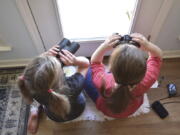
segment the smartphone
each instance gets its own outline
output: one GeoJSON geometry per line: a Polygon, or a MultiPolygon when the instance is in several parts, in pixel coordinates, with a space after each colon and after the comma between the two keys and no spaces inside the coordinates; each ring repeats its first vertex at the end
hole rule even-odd
{"type": "Polygon", "coordinates": [[[154,101],[156,102],[152,103],[151,108],[157,113],[159,117],[163,119],[164,118],[168,116],[170,114],[168,112],[164,107],[159,101],[154,101]]]}

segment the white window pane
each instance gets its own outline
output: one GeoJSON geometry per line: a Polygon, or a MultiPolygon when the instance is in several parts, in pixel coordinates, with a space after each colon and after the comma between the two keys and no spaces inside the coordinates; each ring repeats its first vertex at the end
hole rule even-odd
{"type": "Polygon", "coordinates": [[[136,5],[136,0],[57,0],[58,7],[60,15],[63,32],[64,36],[71,39],[77,39],[92,38],[105,37],[115,32],[117,32],[121,34],[127,34],[129,31],[132,19],[133,12],[136,5]]]}

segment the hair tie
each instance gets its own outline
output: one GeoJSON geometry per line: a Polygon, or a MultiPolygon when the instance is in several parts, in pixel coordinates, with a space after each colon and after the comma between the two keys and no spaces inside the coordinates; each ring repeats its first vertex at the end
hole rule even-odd
{"type": "Polygon", "coordinates": [[[127,84],[121,84],[121,86],[126,87],[130,85],[127,84]]]}
{"type": "Polygon", "coordinates": [[[122,87],[128,86],[128,84],[124,84],[120,83],[122,84],[118,83],[117,84],[118,88],[119,87],[123,86],[122,87]]]}
{"type": "Polygon", "coordinates": [[[49,89],[48,92],[48,93],[52,93],[54,90],[53,89],[49,89]]]}
{"type": "Polygon", "coordinates": [[[20,81],[21,80],[25,80],[25,79],[24,75],[20,75],[22,76],[19,76],[20,81]]]}
{"type": "Polygon", "coordinates": [[[132,91],[136,86],[136,84],[131,85],[133,84],[129,85],[131,84],[124,84],[120,83],[122,84],[117,84],[118,88],[119,87],[123,86],[121,87],[126,87],[130,90],[128,91],[132,91]]]}
{"type": "Polygon", "coordinates": [[[133,91],[136,86],[137,85],[128,85],[129,91],[133,91]]]}

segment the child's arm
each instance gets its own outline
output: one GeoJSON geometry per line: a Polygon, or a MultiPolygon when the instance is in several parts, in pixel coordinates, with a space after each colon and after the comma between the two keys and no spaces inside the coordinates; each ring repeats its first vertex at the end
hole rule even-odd
{"type": "Polygon", "coordinates": [[[102,62],[105,52],[109,51],[109,50],[113,49],[114,46],[119,42],[120,36],[115,34],[116,35],[113,35],[107,38],[104,43],[103,43],[96,49],[91,58],[91,62],[93,63],[94,62],[102,62]]]}
{"type": "Polygon", "coordinates": [[[161,49],[157,46],[150,42],[149,41],[149,46],[147,47],[147,51],[148,51],[150,56],[154,56],[157,57],[162,58],[162,56],[163,54],[161,49]]]}
{"type": "Polygon", "coordinates": [[[59,48],[58,50],[59,45],[55,45],[53,46],[47,51],[39,55],[43,55],[56,56],[59,52],[59,48]]]}
{"type": "Polygon", "coordinates": [[[77,57],[68,51],[66,50],[62,50],[62,53],[60,53],[60,59],[64,64],[68,66],[69,65],[79,66],[78,67],[78,72],[79,72],[83,75],[85,76],[86,73],[89,65],[89,61],[86,57],[80,56],[77,57]]]}
{"type": "Polygon", "coordinates": [[[40,55],[45,55],[56,56],[58,53],[60,56],[60,58],[59,58],[64,64],[68,66],[69,65],[70,65],[78,66],[78,72],[82,74],[84,77],[86,73],[89,65],[89,60],[86,58],[82,56],[79,56],[77,57],[70,52],[66,50],[62,50],[62,52],[59,52],[58,45],[55,45],[47,51],[40,55]]]}
{"type": "Polygon", "coordinates": [[[141,46],[140,49],[141,49],[148,52],[151,57],[148,58],[147,63],[147,68],[146,73],[143,79],[136,87],[136,88],[133,92],[135,96],[141,96],[149,90],[149,89],[158,78],[160,70],[160,69],[162,62],[161,57],[162,59],[162,52],[160,48],[152,43],[148,41],[147,40],[144,36],[143,36],[139,34],[135,33],[130,36],[132,36],[134,41],[138,42],[141,46]]]}
{"type": "Polygon", "coordinates": [[[89,65],[89,60],[86,58],[82,56],[79,56],[77,57],[70,52],[66,50],[62,50],[62,52],[59,52],[58,45],[55,45],[47,51],[43,53],[44,56],[44,54],[46,55],[55,56],[59,53],[61,57],[60,56],[60,61],[61,59],[63,63],[64,62],[65,65],[74,65],[80,67],[88,67],[89,65]]]}
{"type": "Polygon", "coordinates": [[[76,64],[78,67],[78,71],[76,71],[80,73],[84,76],[85,76],[87,72],[89,65],[89,60],[85,57],[80,56],[76,57],[77,59],[76,64]]]}
{"type": "Polygon", "coordinates": [[[136,33],[132,34],[131,33],[131,37],[133,37],[133,41],[139,42],[138,43],[142,46],[140,48],[143,50],[148,52],[150,56],[152,56],[162,58],[162,52],[160,48],[147,40],[143,35],[136,33]]]}

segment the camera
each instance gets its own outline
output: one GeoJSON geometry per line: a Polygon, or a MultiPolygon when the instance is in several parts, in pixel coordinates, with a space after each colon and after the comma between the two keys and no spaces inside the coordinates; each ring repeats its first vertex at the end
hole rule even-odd
{"type": "MultiPolygon", "coordinates": [[[[60,50],[57,52],[61,52],[62,49],[67,50],[73,54],[78,50],[80,46],[79,43],[75,42],[72,42],[71,44],[70,40],[66,39],[68,38],[63,38],[61,42],[57,45],[59,45],[58,49],[60,50]]],[[[60,57],[58,53],[56,56],[58,59],[60,57]]]]}
{"type": "Polygon", "coordinates": [[[131,44],[139,48],[140,48],[140,44],[132,40],[132,37],[128,35],[125,35],[121,37],[119,41],[116,45],[116,46],[120,44],[125,44],[126,43],[131,44]]]}

